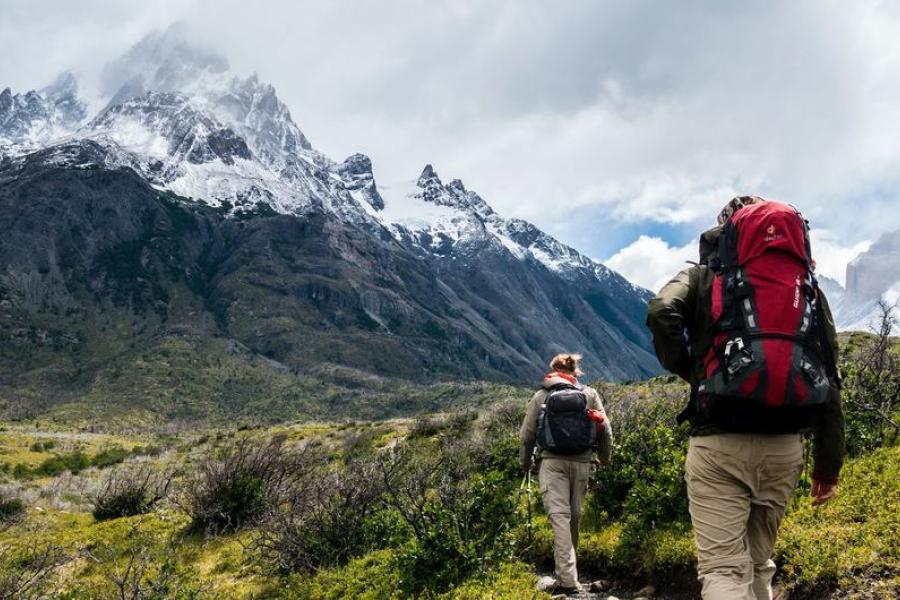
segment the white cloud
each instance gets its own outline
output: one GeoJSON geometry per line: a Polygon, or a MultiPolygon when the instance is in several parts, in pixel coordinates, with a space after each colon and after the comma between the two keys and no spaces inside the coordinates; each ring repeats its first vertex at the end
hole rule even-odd
{"type": "MultiPolygon", "coordinates": [[[[602,262],[623,275],[631,281],[656,292],[676,273],[686,267],[688,261],[696,261],[698,257],[698,249],[697,242],[691,242],[682,247],[672,246],[660,238],[641,235],[639,238],[602,262]]],[[[869,248],[871,241],[865,241],[844,246],[835,234],[827,230],[817,229],[811,231],[811,241],[813,252],[817,265],[817,272],[834,279],[844,286],[846,266],[848,262],[869,248]]]]}
{"type": "Polygon", "coordinates": [[[642,236],[603,262],[609,267],[625,276],[629,280],[656,292],[678,272],[688,266],[687,261],[696,261],[698,257],[697,243],[693,242],[681,247],[672,247],[659,237],[642,236]]]}
{"type": "MultiPolygon", "coordinates": [[[[604,2],[573,0],[562,4],[479,0],[363,2],[273,1],[264,6],[233,0],[168,0],[150,3],[36,1],[9,5],[0,21],[0,43],[15,50],[0,55],[1,85],[20,90],[46,85],[61,68],[97,69],[148,30],[184,18],[204,41],[218,46],[239,73],[259,72],[261,79],[272,82],[313,144],[338,160],[359,150],[372,156],[377,180],[387,184],[415,177],[426,162],[433,163],[444,178],[461,178],[505,215],[524,217],[568,240],[576,218],[568,208],[589,208],[604,221],[578,225],[598,228],[652,222],[702,228],[734,193],[751,193],[792,202],[819,228],[830,230],[847,248],[900,225],[900,31],[898,12],[889,2],[821,2],[813,0],[771,4],[604,2]]],[[[612,236],[596,236],[582,252],[608,256],[614,249],[603,245],[612,236]]]]}
{"type": "Polygon", "coordinates": [[[846,271],[847,264],[855,257],[869,249],[872,242],[867,240],[851,244],[844,244],[836,234],[828,230],[818,229],[811,229],[810,234],[810,240],[813,256],[816,262],[816,272],[838,281],[843,286],[845,285],[846,271]]]}

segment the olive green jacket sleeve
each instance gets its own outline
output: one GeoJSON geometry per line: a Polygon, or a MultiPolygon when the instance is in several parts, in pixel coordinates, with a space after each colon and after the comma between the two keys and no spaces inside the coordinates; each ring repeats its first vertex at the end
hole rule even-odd
{"type": "Polygon", "coordinates": [[[526,414],[522,423],[519,434],[520,439],[519,456],[519,463],[523,470],[527,470],[531,468],[533,460],[533,453],[536,441],[537,425],[540,408],[546,393],[539,389],[534,395],[527,405],[526,414]]]}
{"type": "Polygon", "coordinates": [[[650,302],[648,308],[647,324],[651,332],[657,356],[662,366],[690,383],[692,367],[687,345],[684,335],[685,328],[689,326],[688,317],[693,314],[698,295],[697,287],[699,283],[698,272],[699,267],[695,266],[682,271],[666,284],[650,302]]]}
{"type": "MultiPolygon", "coordinates": [[[[845,448],[845,423],[840,392],[840,388],[832,387],[829,397],[813,428],[813,457],[814,463],[813,478],[824,483],[836,483],[843,463],[845,448]]],[[[825,342],[832,347],[832,355],[837,360],[839,353],[835,324],[825,295],[819,291],[825,318],[825,342]]]]}

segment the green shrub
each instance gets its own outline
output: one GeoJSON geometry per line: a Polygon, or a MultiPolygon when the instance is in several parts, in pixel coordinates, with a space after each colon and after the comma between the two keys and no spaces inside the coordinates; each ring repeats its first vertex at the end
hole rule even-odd
{"type": "Polygon", "coordinates": [[[302,571],[311,572],[322,568],[339,566],[373,548],[383,547],[384,540],[374,539],[372,530],[366,531],[367,520],[373,515],[381,500],[382,484],[374,460],[356,458],[340,470],[325,463],[307,471],[291,485],[284,495],[283,501],[272,508],[259,526],[255,541],[255,548],[282,572],[302,571]]]}
{"type": "Polygon", "coordinates": [[[37,477],[53,477],[67,471],[76,474],[85,469],[91,466],[91,461],[88,456],[78,449],[70,453],[51,457],[46,459],[34,468],[30,468],[26,465],[18,464],[14,470],[14,476],[18,479],[25,479],[37,477]]]}
{"type": "Polygon", "coordinates": [[[131,455],[131,452],[120,447],[111,447],[103,450],[94,456],[90,463],[99,469],[121,463],[128,457],[131,455]]]}
{"type": "Polygon", "coordinates": [[[611,465],[594,473],[594,483],[598,490],[590,499],[588,521],[601,522],[623,519],[638,537],[649,527],[673,523],[685,523],[688,518],[686,489],[684,482],[684,464],[687,440],[687,425],[677,426],[674,418],[686,401],[682,394],[661,388],[656,397],[639,398],[626,386],[618,390],[619,396],[606,399],[615,432],[611,465]]]}
{"type": "Polygon", "coordinates": [[[191,517],[193,527],[210,533],[233,531],[258,522],[268,510],[282,501],[292,482],[300,477],[311,465],[309,446],[300,451],[284,448],[280,439],[265,443],[248,438],[241,438],[222,449],[216,454],[210,454],[198,467],[194,475],[188,480],[179,503],[184,511],[191,517]]]}
{"type": "Polygon", "coordinates": [[[171,479],[168,475],[155,471],[150,465],[132,469],[119,469],[107,475],[99,490],[93,497],[92,514],[98,521],[144,514],[150,512],[158,502],[164,498],[167,492],[171,479]]]}
{"type": "Polygon", "coordinates": [[[443,479],[431,493],[426,494],[423,502],[417,509],[408,505],[400,510],[408,518],[415,537],[398,554],[397,558],[402,578],[402,589],[411,594],[418,594],[424,590],[443,591],[473,575],[511,558],[515,546],[511,528],[515,518],[515,489],[500,472],[491,471],[483,474],[474,474],[463,480],[443,479]]]}
{"type": "Polygon", "coordinates": [[[12,524],[20,520],[24,516],[25,510],[25,504],[18,498],[9,498],[6,493],[0,492],[0,526],[12,524]]]}
{"type": "Polygon", "coordinates": [[[14,550],[5,546],[0,546],[0,598],[5,600],[39,598],[48,598],[51,591],[54,576],[56,569],[71,559],[60,547],[45,545],[36,546],[30,544],[26,549],[14,550]]]}
{"type": "Polygon", "coordinates": [[[361,600],[399,600],[404,597],[401,590],[401,578],[390,550],[381,550],[350,561],[346,566],[336,569],[319,571],[312,578],[305,574],[299,574],[287,578],[285,589],[279,591],[286,600],[344,600],[350,598],[361,600]]]}
{"type": "Polygon", "coordinates": [[[550,599],[549,594],[539,592],[536,588],[537,578],[530,565],[519,562],[505,563],[481,576],[470,579],[440,597],[447,600],[481,600],[487,598],[493,600],[535,600],[550,599]]]}

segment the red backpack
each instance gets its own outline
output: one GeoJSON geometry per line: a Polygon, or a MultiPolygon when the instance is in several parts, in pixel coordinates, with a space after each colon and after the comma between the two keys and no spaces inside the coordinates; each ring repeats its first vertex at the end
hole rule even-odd
{"type": "Polygon", "coordinates": [[[696,388],[697,408],[703,419],[738,431],[797,431],[808,426],[828,397],[833,360],[831,349],[822,336],[823,318],[810,248],[807,222],[795,208],[781,203],[766,201],[740,208],[725,223],[718,241],[718,256],[709,265],[715,272],[711,296],[711,312],[715,330],[712,347],[705,357],[705,377],[696,388]]]}

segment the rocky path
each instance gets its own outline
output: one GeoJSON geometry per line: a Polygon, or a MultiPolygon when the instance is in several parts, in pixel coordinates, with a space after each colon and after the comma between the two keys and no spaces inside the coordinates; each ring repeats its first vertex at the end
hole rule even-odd
{"type": "MultiPolygon", "coordinates": [[[[579,600],[668,600],[665,596],[657,595],[654,585],[648,585],[636,591],[627,591],[619,587],[613,582],[601,579],[581,583],[582,591],[578,596],[552,595],[555,600],[565,598],[579,600]]],[[[540,578],[537,586],[539,590],[551,592],[555,579],[549,575],[545,575],[540,578]]]]}

